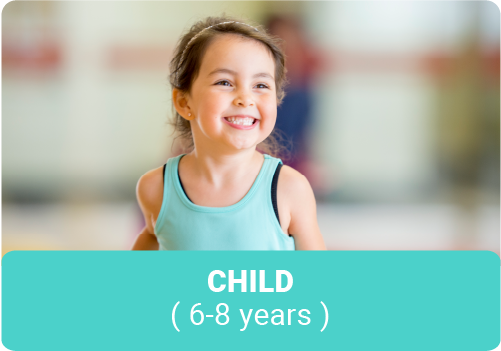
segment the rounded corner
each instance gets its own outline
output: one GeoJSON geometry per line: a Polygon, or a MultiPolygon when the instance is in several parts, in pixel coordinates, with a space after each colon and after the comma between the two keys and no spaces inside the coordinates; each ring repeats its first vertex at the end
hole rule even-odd
{"type": "Polygon", "coordinates": [[[501,259],[498,253],[494,252],[495,251],[486,250],[483,252],[489,253],[489,257],[491,257],[496,260],[496,264],[499,265],[501,265],[501,259]]]}
{"type": "Polygon", "coordinates": [[[9,349],[6,347],[5,346],[2,339],[1,341],[0,339],[0,346],[5,350],[9,351],[12,349],[9,349]]]}
{"type": "Polygon", "coordinates": [[[10,257],[13,256],[16,251],[14,250],[6,252],[2,257],[1,262],[2,267],[5,263],[5,261],[6,257],[10,257]]]}

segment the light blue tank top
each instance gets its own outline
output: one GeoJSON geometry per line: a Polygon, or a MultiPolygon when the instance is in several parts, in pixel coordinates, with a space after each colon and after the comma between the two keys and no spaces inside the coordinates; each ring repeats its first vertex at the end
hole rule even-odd
{"type": "Polygon", "coordinates": [[[261,169],[249,192],[237,203],[227,207],[208,207],[196,205],[190,201],[182,188],[178,174],[178,165],[182,155],[168,160],[165,172],[163,200],[154,230],[159,243],[159,250],[295,250],[294,239],[283,232],[274,212],[271,196],[271,188],[273,175],[280,160],[266,155],[261,169]]]}

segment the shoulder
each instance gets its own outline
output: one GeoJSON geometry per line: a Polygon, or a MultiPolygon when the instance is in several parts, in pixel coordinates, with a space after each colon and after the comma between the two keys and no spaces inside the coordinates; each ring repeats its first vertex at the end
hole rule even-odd
{"type": "Polygon", "coordinates": [[[324,250],[325,246],[317,221],[315,196],[309,183],[305,176],[288,166],[283,166],[279,176],[277,191],[278,200],[283,197],[284,211],[288,219],[288,225],[287,232],[293,236],[295,241],[296,250],[324,250]]]}
{"type": "Polygon", "coordinates": [[[279,193],[289,199],[298,199],[306,197],[313,196],[313,192],[311,187],[306,177],[297,171],[292,168],[288,166],[284,165],[280,171],[278,182],[278,189],[279,193]]]}
{"type": "Polygon", "coordinates": [[[277,196],[285,210],[293,219],[295,214],[296,215],[308,213],[316,210],[316,204],[313,191],[306,177],[292,168],[284,165],[281,170],[279,175],[277,187],[277,196]]]}
{"type": "Polygon", "coordinates": [[[163,197],[163,165],[146,173],[141,176],[137,184],[136,191],[136,195],[140,206],[144,212],[145,210],[149,212],[154,211],[159,204],[161,205],[163,197]]]}

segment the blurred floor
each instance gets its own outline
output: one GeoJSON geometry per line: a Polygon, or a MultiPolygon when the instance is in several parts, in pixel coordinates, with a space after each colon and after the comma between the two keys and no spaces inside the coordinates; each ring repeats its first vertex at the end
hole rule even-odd
{"type": "Polygon", "coordinates": [[[121,250],[130,248],[134,236],[139,232],[140,220],[140,214],[136,203],[115,203],[111,204],[91,204],[81,205],[59,204],[29,205],[29,206],[2,204],[2,255],[11,250],[121,250]]]}
{"type": "MultiPolygon", "coordinates": [[[[500,225],[499,206],[484,206],[471,213],[464,213],[459,208],[448,205],[334,205],[318,204],[318,221],[328,248],[336,250],[453,250],[457,249],[478,250],[490,250],[499,254],[499,239],[500,225]]],[[[141,218],[136,203],[125,203],[74,205],[62,204],[25,206],[8,204],[3,205],[2,238],[2,255],[11,250],[126,250],[130,248],[135,237],[141,228],[141,218]]]]}
{"type": "Polygon", "coordinates": [[[500,243],[499,238],[500,227],[499,222],[499,207],[493,206],[484,206],[471,213],[464,213],[457,207],[449,205],[381,205],[374,206],[366,205],[320,205],[318,209],[318,221],[328,249],[349,250],[455,250],[459,249],[474,250],[491,250],[499,254],[500,243]],[[469,232],[465,233],[464,228],[468,228],[469,232]]]}

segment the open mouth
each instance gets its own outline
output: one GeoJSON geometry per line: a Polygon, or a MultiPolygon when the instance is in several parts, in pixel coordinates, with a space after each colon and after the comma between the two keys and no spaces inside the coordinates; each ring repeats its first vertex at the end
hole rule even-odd
{"type": "Polygon", "coordinates": [[[250,117],[225,117],[225,120],[230,123],[235,125],[246,126],[250,126],[256,123],[257,119],[250,117]]]}

